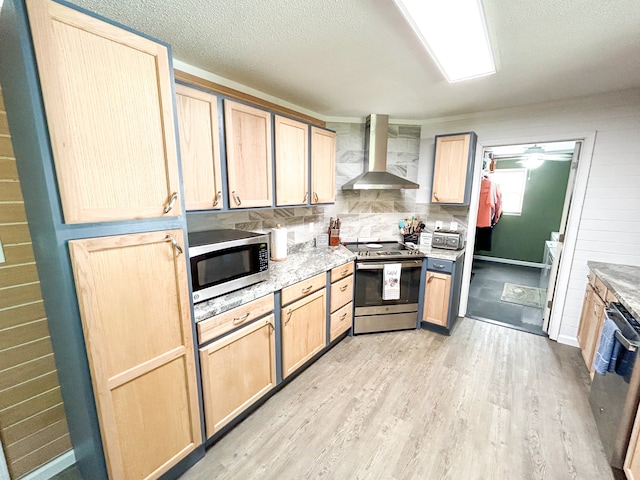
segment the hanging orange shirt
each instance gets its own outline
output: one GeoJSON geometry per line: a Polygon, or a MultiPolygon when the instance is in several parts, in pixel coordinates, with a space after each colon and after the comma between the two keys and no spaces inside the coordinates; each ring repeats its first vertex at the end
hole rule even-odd
{"type": "Polygon", "coordinates": [[[477,220],[477,227],[482,228],[491,227],[493,218],[495,213],[495,187],[489,178],[483,177],[481,182],[480,195],[477,220]]]}

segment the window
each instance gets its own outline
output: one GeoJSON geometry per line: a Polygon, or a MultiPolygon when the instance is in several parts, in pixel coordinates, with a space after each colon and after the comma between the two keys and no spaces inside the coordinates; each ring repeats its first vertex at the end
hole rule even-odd
{"type": "Polygon", "coordinates": [[[521,215],[524,196],[527,178],[527,168],[514,168],[512,169],[496,169],[493,173],[493,179],[499,186],[501,194],[502,204],[502,213],[510,215],[521,215]]]}

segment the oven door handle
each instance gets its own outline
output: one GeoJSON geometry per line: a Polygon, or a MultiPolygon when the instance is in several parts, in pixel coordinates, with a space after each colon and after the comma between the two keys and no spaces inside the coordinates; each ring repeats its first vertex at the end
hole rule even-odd
{"type": "MultiPolygon", "coordinates": [[[[382,270],[385,264],[383,263],[356,263],[356,270],[382,270]]],[[[399,262],[402,268],[421,268],[422,264],[422,261],[418,260],[407,262],[399,262]]],[[[388,263],[397,263],[395,262],[385,262],[388,263]]]]}
{"type": "Polygon", "coordinates": [[[615,335],[616,339],[620,342],[625,349],[631,352],[637,351],[637,347],[630,342],[621,332],[620,330],[616,330],[615,335]]]}

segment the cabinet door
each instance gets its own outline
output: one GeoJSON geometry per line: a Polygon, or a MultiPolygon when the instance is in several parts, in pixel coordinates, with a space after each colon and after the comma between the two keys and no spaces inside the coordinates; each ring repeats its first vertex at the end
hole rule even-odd
{"type": "Polygon", "coordinates": [[[210,437],[276,385],[274,315],[271,314],[206,347],[200,349],[200,355],[207,437],[210,437]]]}
{"type": "Polygon", "coordinates": [[[164,231],[69,241],[69,246],[104,450],[110,478],[136,479],[160,476],[202,443],[195,365],[195,356],[187,284],[185,255],[172,245],[173,240],[184,251],[183,232],[179,230],[164,231]]]}
{"type": "Polygon", "coordinates": [[[326,346],[326,289],[323,289],[281,309],[282,331],[282,347],[283,379],[288,376],[326,346]]]}
{"type": "Polygon", "coordinates": [[[307,124],[275,115],[275,147],[276,189],[276,205],[281,206],[306,204],[308,199],[308,165],[309,161],[308,148],[309,128],[307,124]]]}
{"type": "Polygon", "coordinates": [[[600,299],[591,285],[588,285],[583,304],[578,332],[578,341],[581,348],[583,358],[590,372],[592,371],[593,358],[599,342],[600,331],[604,320],[604,302],[600,299]]]}
{"type": "Polygon", "coordinates": [[[428,271],[426,275],[423,316],[423,321],[439,325],[446,327],[448,323],[448,313],[451,285],[451,275],[435,272],[428,271]]]}
{"type": "Polygon", "coordinates": [[[315,127],[311,127],[311,204],[331,203],[335,203],[335,175],[336,133],[315,127]]]}
{"type": "Polygon", "coordinates": [[[247,208],[267,206],[273,206],[272,175],[272,140],[271,113],[262,110],[225,99],[224,103],[225,113],[225,127],[228,183],[230,208],[247,208]]]}
{"type": "Polygon", "coordinates": [[[590,330],[592,327],[592,321],[591,317],[593,309],[593,305],[594,291],[591,285],[587,285],[583,301],[579,325],[578,329],[577,338],[581,351],[584,360],[588,368],[592,367],[589,363],[589,354],[584,352],[588,349],[588,339],[591,335],[590,330]]]}
{"type": "Polygon", "coordinates": [[[190,87],[176,84],[176,106],[177,110],[185,203],[185,210],[221,209],[223,205],[222,194],[220,139],[217,96],[190,87]]]}
{"type": "Polygon", "coordinates": [[[640,480],[640,408],[635,416],[635,420],[627,452],[624,463],[624,472],[628,480],[640,480]]]}
{"type": "Polygon", "coordinates": [[[469,164],[472,160],[471,146],[472,134],[436,136],[433,182],[432,187],[432,203],[461,204],[469,203],[465,194],[467,187],[467,175],[469,164]]]}
{"type": "Polygon", "coordinates": [[[122,220],[181,215],[181,205],[177,200],[179,181],[171,78],[167,47],[50,0],[27,0],[27,5],[61,202],[65,223],[77,223],[122,220]]]}

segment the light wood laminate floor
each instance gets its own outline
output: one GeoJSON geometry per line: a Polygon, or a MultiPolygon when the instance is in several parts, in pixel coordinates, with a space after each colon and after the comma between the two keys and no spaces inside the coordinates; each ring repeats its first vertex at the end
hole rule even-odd
{"type": "Polygon", "coordinates": [[[182,480],[225,479],[317,479],[338,480],[365,479],[507,480],[546,479],[608,480],[613,478],[604,454],[588,402],[588,374],[578,350],[541,337],[487,323],[463,319],[450,338],[424,330],[363,335],[345,339],[207,451],[205,458],[182,476],[182,480]]]}

